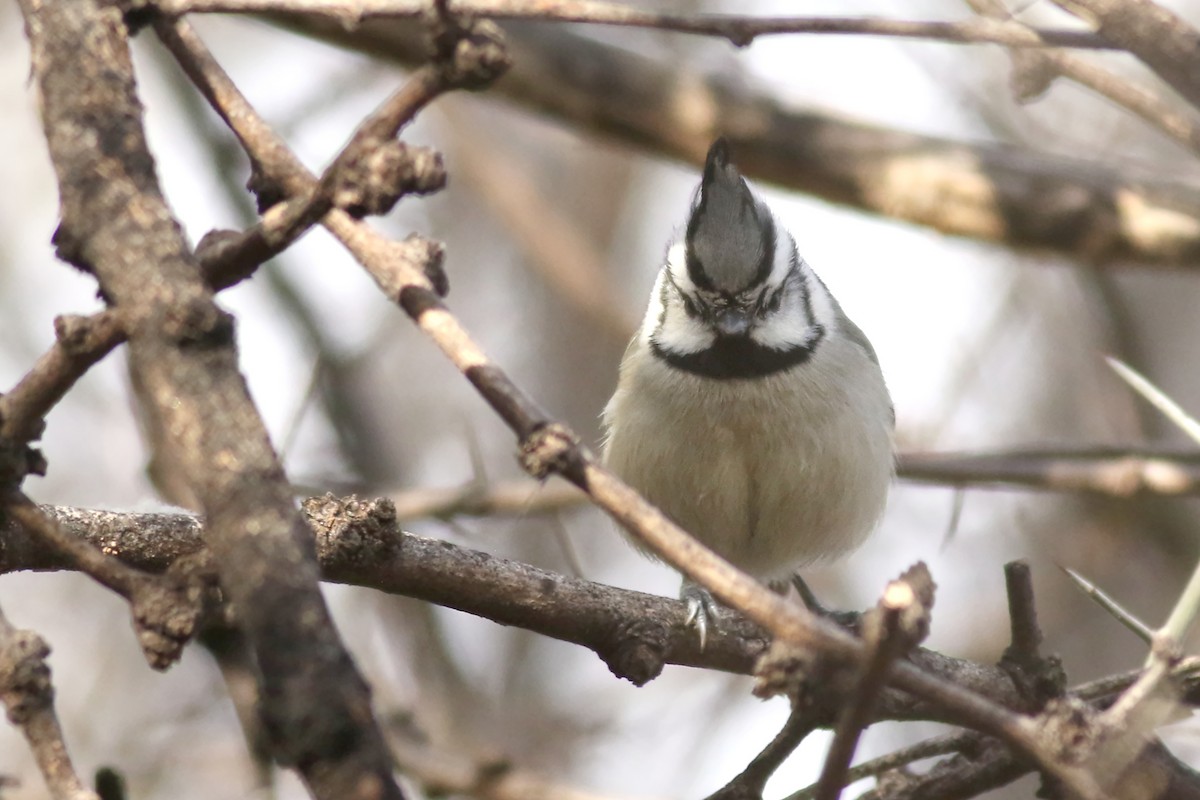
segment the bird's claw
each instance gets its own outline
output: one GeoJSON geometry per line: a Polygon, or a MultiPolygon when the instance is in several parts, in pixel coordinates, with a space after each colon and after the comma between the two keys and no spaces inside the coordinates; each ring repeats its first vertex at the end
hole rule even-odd
{"type": "Polygon", "coordinates": [[[701,651],[705,650],[710,619],[715,620],[717,616],[717,601],[707,589],[689,581],[685,581],[680,592],[681,599],[685,601],[687,608],[687,614],[684,624],[696,630],[701,651]]]}

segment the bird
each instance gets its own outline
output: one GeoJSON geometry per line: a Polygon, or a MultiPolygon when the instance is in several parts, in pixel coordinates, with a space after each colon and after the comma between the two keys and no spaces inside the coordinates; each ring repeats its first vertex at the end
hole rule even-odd
{"type": "MultiPolygon", "coordinates": [[[[873,346],[798,251],[796,240],[733,164],[725,138],[712,143],[684,227],[674,235],[651,291],[645,315],[620,364],[617,387],[603,412],[603,464],[698,540],[747,574],[783,590],[791,582],[814,611],[820,607],[797,573],[800,568],[839,557],[858,547],[878,525],[894,473],[894,408],[873,346]]],[[[710,593],[685,577],[679,595],[687,604],[687,622],[698,630],[701,648],[718,605],[710,593]]]]}

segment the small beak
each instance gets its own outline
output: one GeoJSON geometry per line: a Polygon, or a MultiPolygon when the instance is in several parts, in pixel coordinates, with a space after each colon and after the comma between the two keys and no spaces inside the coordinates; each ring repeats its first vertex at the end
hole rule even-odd
{"type": "Polygon", "coordinates": [[[736,309],[729,308],[720,311],[715,315],[714,326],[719,335],[728,337],[745,336],[750,328],[750,317],[746,312],[736,309]]]}

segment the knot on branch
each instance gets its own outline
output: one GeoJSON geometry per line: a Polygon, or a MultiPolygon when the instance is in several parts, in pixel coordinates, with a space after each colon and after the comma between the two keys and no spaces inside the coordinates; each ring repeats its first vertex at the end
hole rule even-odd
{"type": "Polygon", "coordinates": [[[208,296],[201,295],[189,299],[183,303],[167,308],[162,321],[162,334],[180,346],[189,347],[221,347],[229,345],[234,339],[235,325],[233,317],[219,308],[208,296]]]}
{"type": "Polygon", "coordinates": [[[437,297],[443,297],[449,292],[449,282],[443,268],[444,256],[444,244],[413,233],[400,242],[387,242],[389,257],[397,262],[395,267],[376,277],[385,292],[400,303],[415,321],[430,307],[440,307],[435,298],[428,296],[428,289],[417,282],[411,271],[416,270],[427,280],[437,297]]]}
{"type": "Polygon", "coordinates": [[[931,610],[935,599],[936,584],[924,562],[917,562],[898,578],[888,583],[878,604],[863,615],[860,625],[862,637],[869,642],[880,642],[887,638],[896,638],[895,646],[898,652],[906,652],[921,643],[929,634],[931,610]]]}
{"type": "Polygon", "coordinates": [[[204,575],[187,569],[174,567],[162,576],[147,576],[135,586],[131,600],[131,606],[136,636],[148,663],[155,670],[164,671],[178,661],[185,646],[195,634],[205,610],[205,598],[215,592],[215,580],[209,572],[204,575]]]}
{"type": "Polygon", "coordinates": [[[240,231],[225,229],[213,229],[204,234],[197,244],[195,250],[195,255],[205,269],[206,277],[211,285],[211,278],[216,266],[228,259],[229,253],[233,252],[243,244],[245,235],[240,231]]]}
{"type": "MultiPolygon", "coordinates": [[[[75,357],[89,353],[93,347],[93,341],[97,331],[97,321],[104,318],[79,315],[68,314],[56,317],[54,321],[54,328],[56,339],[69,356],[75,357]]],[[[109,314],[115,313],[109,310],[109,314]]]]}
{"type": "Polygon", "coordinates": [[[1030,712],[1040,710],[1049,702],[1065,695],[1068,681],[1066,672],[1060,657],[1053,654],[1044,657],[1040,656],[1031,659],[1010,647],[1004,653],[997,665],[1008,674],[1021,697],[1027,700],[1030,712]]]}
{"type": "Polygon", "coordinates": [[[86,274],[93,274],[93,267],[90,260],[85,253],[85,239],[73,233],[65,220],[58,225],[52,237],[51,242],[55,248],[56,257],[86,274]]]}
{"type": "Polygon", "coordinates": [[[819,686],[821,692],[831,688],[835,670],[833,661],[812,649],[776,638],[759,658],[754,669],[755,683],[751,693],[762,699],[783,695],[789,697],[794,704],[810,701],[814,696],[812,689],[819,686]]]}
{"type": "Polygon", "coordinates": [[[443,80],[449,87],[475,91],[486,87],[507,71],[511,64],[501,29],[491,21],[457,17],[449,13],[444,1],[435,3],[432,25],[434,59],[441,71],[443,80]]]}
{"type": "Polygon", "coordinates": [[[1038,737],[1042,748],[1053,759],[1065,764],[1081,764],[1094,751],[1099,739],[1098,727],[1096,723],[1097,711],[1084,701],[1078,698],[1067,696],[1048,702],[1038,719],[1039,723],[1038,737]]]}
{"type": "Polygon", "coordinates": [[[578,438],[565,426],[559,423],[547,423],[537,428],[522,440],[519,452],[519,461],[523,469],[538,480],[542,480],[552,473],[566,474],[572,470],[578,460],[580,444],[578,438]]]}
{"type": "Polygon", "coordinates": [[[333,192],[332,203],[356,218],[387,213],[401,197],[407,194],[428,194],[441,190],[446,185],[446,172],[441,154],[430,148],[412,146],[394,139],[388,139],[373,147],[367,147],[337,169],[337,184],[333,192]]]}
{"type": "Polygon", "coordinates": [[[302,504],[302,509],[315,536],[319,559],[325,566],[378,563],[391,557],[398,546],[395,506],[389,498],[361,500],[354,494],[341,499],[327,492],[325,496],[306,499],[302,504]]]}
{"type": "Polygon", "coordinates": [[[270,176],[268,172],[262,168],[260,164],[252,158],[251,163],[251,173],[246,183],[246,187],[254,196],[256,200],[256,211],[260,216],[272,207],[287,199],[287,193],[279,182],[270,176]]]}
{"type": "MultiPolygon", "coordinates": [[[[48,466],[40,450],[30,446],[25,442],[0,436],[0,494],[18,489],[26,475],[44,475],[48,466]]],[[[34,432],[39,437],[44,424],[36,425],[34,432]]],[[[4,420],[0,417],[0,427],[4,420]]]]}
{"type": "Polygon", "coordinates": [[[54,695],[49,668],[44,660],[51,650],[43,639],[31,630],[11,630],[0,639],[0,699],[6,707],[9,721],[16,726],[23,726],[37,713],[51,706],[54,695]]]}
{"type": "Polygon", "coordinates": [[[640,687],[657,677],[663,668],[670,639],[670,628],[652,616],[644,618],[621,620],[614,628],[608,645],[598,650],[598,654],[616,677],[625,679],[640,687]]]}

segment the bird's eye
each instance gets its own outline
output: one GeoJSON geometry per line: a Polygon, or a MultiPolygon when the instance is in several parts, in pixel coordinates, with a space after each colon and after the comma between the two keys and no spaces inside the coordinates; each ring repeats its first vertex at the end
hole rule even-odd
{"type": "Polygon", "coordinates": [[[701,316],[698,308],[695,302],[685,293],[680,290],[679,295],[682,301],[686,314],[692,318],[698,318],[701,316]]]}

